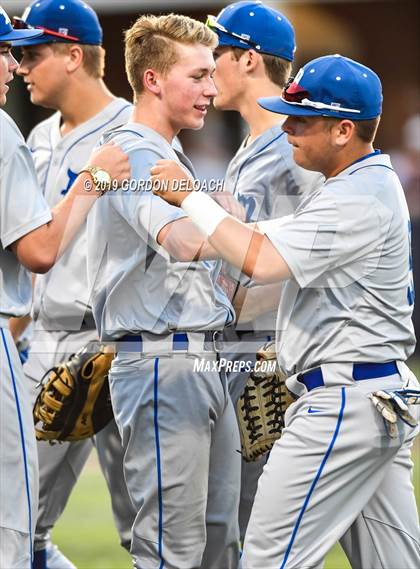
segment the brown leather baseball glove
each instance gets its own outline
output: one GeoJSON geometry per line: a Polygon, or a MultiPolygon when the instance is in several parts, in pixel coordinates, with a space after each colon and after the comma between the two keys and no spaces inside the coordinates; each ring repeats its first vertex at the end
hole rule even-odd
{"type": "Polygon", "coordinates": [[[87,438],[92,436],[106,426],[113,417],[108,380],[108,374],[114,355],[114,351],[108,351],[107,347],[96,342],[91,342],[67,360],[49,370],[41,382],[41,390],[34,405],[33,414],[37,439],[49,441],[75,441],[87,438]]]}

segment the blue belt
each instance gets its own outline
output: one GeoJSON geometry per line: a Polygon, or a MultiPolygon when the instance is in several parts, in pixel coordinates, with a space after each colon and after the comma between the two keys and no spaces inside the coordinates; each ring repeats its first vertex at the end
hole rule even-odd
{"type": "MultiPolygon", "coordinates": [[[[173,336],[172,349],[175,351],[187,351],[189,343],[188,339],[188,335],[185,333],[174,333],[173,336]]],[[[143,352],[143,340],[141,335],[126,335],[118,340],[119,342],[124,344],[127,343],[133,343],[132,351],[139,352],[143,352]]],[[[131,351],[131,349],[127,350],[125,346],[124,351],[131,351]]]]}
{"type": "MultiPolygon", "coordinates": [[[[395,360],[391,362],[381,363],[357,363],[353,364],[353,371],[352,376],[355,381],[360,381],[394,375],[399,373],[395,360]]],[[[297,376],[297,380],[305,385],[308,391],[325,385],[321,367],[304,373],[302,373],[297,376]]]]}

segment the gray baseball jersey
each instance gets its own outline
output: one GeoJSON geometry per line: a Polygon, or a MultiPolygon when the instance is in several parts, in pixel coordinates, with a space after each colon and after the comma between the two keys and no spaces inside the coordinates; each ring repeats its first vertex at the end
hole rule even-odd
{"type": "Polygon", "coordinates": [[[110,192],[97,201],[88,218],[88,269],[93,288],[94,316],[103,340],[110,340],[141,332],[141,347],[134,337],[131,350],[121,346],[109,375],[113,407],[125,450],[124,464],[125,476],[132,501],[138,511],[133,528],[132,553],[136,567],[220,567],[236,569],[239,561],[239,537],[236,523],[239,494],[239,440],[236,419],[224,376],[217,371],[217,354],[203,342],[206,330],[220,330],[234,318],[230,303],[216,283],[220,262],[176,262],[156,241],[159,231],[167,224],[183,217],[183,213],[154,195],[143,186],[150,177],[150,168],[161,158],[175,159],[193,174],[190,162],[156,132],[137,123],[129,123],[105,138],[116,142],[128,153],[132,170],[133,184],[126,189],[110,192]],[[175,331],[186,331],[186,345],[177,350],[175,331]],[[196,370],[195,365],[203,357],[211,371],[196,370]]]}
{"type": "MultiPolygon", "coordinates": [[[[90,296],[87,279],[87,247],[86,224],[84,224],[75,239],[52,269],[47,274],[37,276],[35,295],[35,328],[28,360],[24,367],[24,372],[29,379],[33,399],[38,394],[37,384],[50,368],[65,360],[88,342],[97,338],[90,306],[90,296]]],[[[46,199],[52,208],[64,197],[104,132],[124,123],[132,113],[132,105],[123,99],[115,99],[100,112],[64,136],[60,133],[61,114],[57,112],[34,128],[28,139],[32,152],[39,180],[46,199]]],[[[63,511],[80,473],[92,449],[92,440],[50,446],[42,442],[37,443],[40,468],[39,510],[35,534],[35,550],[47,548],[50,537],[50,531],[63,511]],[[56,472],[60,469],[60,484],[56,484],[56,472]]],[[[97,450],[110,492],[114,516],[122,544],[129,549],[134,512],[125,486],[122,469],[123,456],[120,438],[114,421],[109,428],[102,431],[96,437],[97,450]],[[112,450],[113,461],[106,460],[112,450]]]]}
{"type": "Polygon", "coordinates": [[[0,111],[0,328],[0,399],[1,403],[0,424],[1,455],[0,460],[0,561],[1,567],[12,566],[31,567],[32,543],[38,500],[38,467],[31,408],[19,357],[8,328],[8,317],[19,316],[29,313],[31,298],[31,287],[30,274],[7,248],[19,238],[50,221],[51,213],[39,189],[30,153],[16,125],[4,112],[0,111]]]}
{"type": "Polygon", "coordinates": [[[341,362],[406,360],[413,352],[415,340],[411,318],[413,300],[410,252],[410,220],[403,190],[393,170],[388,156],[376,154],[347,168],[337,176],[328,180],[320,191],[309,197],[291,217],[269,223],[265,232],[287,263],[294,277],[285,284],[278,314],[278,352],[282,369],[288,375],[328,362],[341,362]]]}
{"type": "MultiPolygon", "coordinates": [[[[103,133],[125,123],[131,114],[132,105],[123,99],[119,98],[114,100],[99,113],[74,129],[67,135],[63,137],[60,132],[61,114],[57,112],[34,128],[28,139],[28,144],[32,151],[38,177],[46,199],[51,207],[57,204],[66,194],[75,180],[80,170],[84,167],[91,152],[103,133]]],[[[80,330],[83,320],[92,322],[90,303],[90,293],[87,281],[86,256],[87,247],[86,238],[86,224],[78,233],[74,240],[52,269],[45,275],[37,276],[34,297],[34,314],[37,321],[45,330],[80,330]]]]}
{"type": "Polygon", "coordinates": [[[293,277],[285,283],[278,316],[278,358],[282,369],[288,374],[287,386],[300,397],[287,410],[282,438],[274,445],[260,480],[247,532],[242,560],[244,569],[299,569],[303,567],[321,567],[325,556],[335,542],[340,538],[353,567],[401,567],[416,569],[420,555],[420,532],[412,481],[411,445],[419,429],[397,419],[398,437],[389,438],[382,416],[368,398],[377,389],[419,389],[419,383],[403,362],[413,352],[414,336],[411,318],[413,298],[408,211],[403,190],[387,156],[375,152],[357,161],[326,182],[322,190],[309,197],[291,217],[265,223],[264,231],[289,265],[293,277]]]}
{"type": "Polygon", "coordinates": [[[88,218],[88,266],[96,324],[102,340],[113,340],[127,333],[134,333],[144,330],[159,334],[169,333],[178,330],[200,331],[205,330],[220,330],[232,321],[233,313],[229,302],[220,287],[215,284],[220,266],[219,262],[211,261],[192,263],[175,262],[156,241],[159,232],[165,225],[186,215],[179,210],[167,204],[145,188],[150,175],[150,169],[158,159],[169,158],[179,161],[192,172],[192,165],[184,155],[177,151],[164,139],[153,130],[135,123],[129,123],[109,134],[104,140],[115,140],[130,157],[133,184],[128,188],[109,193],[96,202],[88,218]]]}

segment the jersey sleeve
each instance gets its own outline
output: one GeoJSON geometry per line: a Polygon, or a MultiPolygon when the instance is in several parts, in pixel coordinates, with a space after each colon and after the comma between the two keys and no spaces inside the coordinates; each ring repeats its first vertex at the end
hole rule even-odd
{"type": "Polygon", "coordinates": [[[156,250],[161,248],[157,242],[157,237],[161,229],[170,222],[186,217],[185,213],[180,209],[170,205],[160,198],[152,193],[150,181],[150,169],[157,161],[163,157],[152,150],[146,149],[139,149],[130,153],[130,163],[132,170],[132,176],[128,187],[118,191],[115,195],[111,196],[113,206],[138,234],[143,240],[147,242],[156,250]]]}
{"type": "Polygon", "coordinates": [[[329,274],[341,268],[346,274],[347,284],[361,279],[367,274],[375,269],[392,219],[392,214],[373,195],[365,195],[361,192],[354,193],[351,185],[344,181],[336,182],[331,190],[326,187],[304,207],[298,210],[295,214],[273,222],[259,225],[261,231],[265,233],[279,252],[289,267],[291,272],[301,288],[328,285],[329,274]]]}
{"type": "Polygon", "coordinates": [[[23,236],[51,220],[51,212],[39,188],[31,154],[26,145],[22,142],[8,159],[1,164],[0,204],[1,212],[1,242],[4,249],[23,236]]]}

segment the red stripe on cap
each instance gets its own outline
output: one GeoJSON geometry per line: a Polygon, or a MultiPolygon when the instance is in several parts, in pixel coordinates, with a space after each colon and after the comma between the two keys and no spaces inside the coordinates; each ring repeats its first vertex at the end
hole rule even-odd
{"type": "Polygon", "coordinates": [[[68,35],[45,28],[41,26],[35,26],[36,29],[38,29],[42,30],[47,34],[66,39],[74,41],[80,41],[80,38],[73,36],[68,35]]]}

